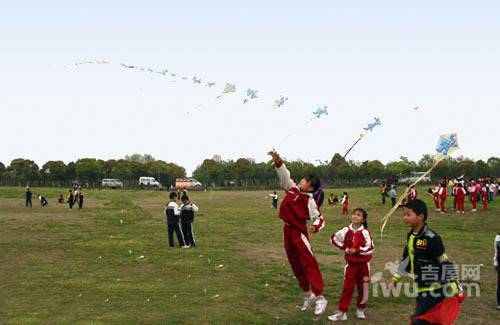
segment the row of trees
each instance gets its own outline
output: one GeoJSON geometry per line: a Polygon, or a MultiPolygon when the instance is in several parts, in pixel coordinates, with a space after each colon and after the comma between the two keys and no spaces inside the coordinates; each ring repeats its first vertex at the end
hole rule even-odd
{"type": "MultiPolygon", "coordinates": [[[[176,164],[154,159],[151,155],[134,154],[119,160],[99,160],[92,158],[86,158],[67,164],[61,161],[49,161],[40,168],[33,160],[16,159],[7,167],[0,162],[0,185],[17,185],[36,184],[46,186],[66,186],[76,179],[93,187],[98,186],[102,178],[117,178],[122,180],[128,188],[136,186],[139,176],[153,176],[166,187],[174,185],[176,178],[186,177],[186,170],[176,164]]],[[[299,160],[286,163],[293,177],[299,178],[307,174],[317,174],[326,184],[335,186],[362,185],[371,185],[374,179],[389,179],[414,172],[425,171],[433,164],[432,155],[424,155],[417,163],[401,156],[399,160],[384,164],[377,160],[359,161],[342,161],[341,155],[335,154],[330,161],[313,164],[299,160]]],[[[209,187],[268,187],[277,185],[276,174],[270,162],[256,162],[252,159],[242,158],[235,160],[224,160],[216,156],[211,159],[206,159],[193,171],[193,177],[209,187]]],[[[462,157],[454,159],[448,159],[440,163],[431,175],[438,179],[445,177],[449,178],[464,175],[468,178],[487,177],[500,177],[500,158],[492,157],[486,161],[481,160],[475,161],[462,157]]]]}
{"type": "Polygon", "coordinates": [[[155,159],[150,155],[143,155],[135,154],[119,160],[100,160],[92,158],[84,158],[77,161],[66,164],[61,161],[48,161],[40,168],[34,161],[25,159],[14,159],[8,167],[0,162],[0,183],[4,185],[23,185],[30,184],[44,186],[70,186],[73,182],[86,183],[91,187],[98,187],[102,178],[117,178],[123,181],[125,186],[130,187],[138,186],[138,178],[142,176],[152,176],[161,182],[163,186],[169,186],[175,183],[175,178],[187,176],[184,168],[175,164],[155,159]]]}
{"type": "MultiPolygon", "coordinates": [[[[428,170],[433,163],[433,156],[425,155],[417,162],[411,161],[405,157],[385,164],[377,160],[370,160],[361,162],[353,161],[343,161],[341,155],[336,153],[331,160],[315,164],[302,161],[288,161],[287,166],[293,176],[297,179],[308,174],[317,174],[326,184],[335,186],[364,185],[371,185],[375,179],[384,180],[395,179],[402,175],[408,174],[412,172],[422,172],[428,170]]],[[[252,159],[241,158],[237,160],[221,160],[218,156],[211,159],[206,159],[196,169],[193,173],[193,177],[210,186],[217,187],[233,186],[240,187],[249,187],[268,186],[276,184],[276,175],[271,163],[257,163],[252,159]]],[[[485,162],[481,160],[475,161],[461,157],[456,159],[451,158],[442,162],[434,169],[432,176],[437,179],[456,177],[464,174],[467,178],[488,177],[500,177],[500,158],[492,157],[485,162]]]]}

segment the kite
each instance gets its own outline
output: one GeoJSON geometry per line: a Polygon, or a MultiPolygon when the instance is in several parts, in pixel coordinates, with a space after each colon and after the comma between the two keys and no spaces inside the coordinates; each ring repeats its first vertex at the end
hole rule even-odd
{"type": "Polygon", "coordinates": [[[189,77],[186,76],[182,77],[182,80],[187,80],[187,78],[189,77]]]}
{"type": "Polygon", "coordinates": [[[363,128],[366,131],[371,131],[369,132],[373,131],[373,129],[377,126],[381,125],[380,119],[378,118],[374,118],[374,122],[370,123],[369,123],[367,127],[363,128]]]}
{"type": "Polygon", "coordinates": [[[285,105],[288,100],[288,97],[280,96],[280,98],[276,100],[273,101],[273,107],[276,108],[280,108],[280,107],[285,105]]]}
{"type": "Polygon", "coordinates": [[[166,76],[167,72],[168,74],[168,69],[166,69],[158,71],[158,73],[164,76],[166,76]]]}
{"type": "Polygon", "coordinates": [[[320,105],[317,105],[317,110],[312,113],[314,116],[314,117],[319,119],[322,115],[328,115],[328,111],[327,108],[328,106],[321,107],[320,105]]]}
{"type": "Polygon", "coordinates": [[[236,88],[234,84],[231,84],[226,82],[226,83],[223,90],[222,94],[216,97],[218,99],[222,97],[222,96],[227,94],[230,93],[236,92],[236,88]]]}
{"type": "Polygon", "coordinates": [[[381,233],[381,237],[383,236],[383,232],[388,221],[391,215],[395,212],[402,202],[407,196],[409,192],[410,188],[416,185],[424,178],[429,175],[434,168],[443,160],[459,149],[458,144],[458,138],[457,133],[448,134],[440,135],[436,149],[436,153],[434,156],[434,163],[427,171],[411,184],[405,190],[391,210],[382,218],[381,233]]]}
{"type": "Polygon", "coordinates": [[[176,74],[174,73],[169,74],[173,77],[176,77],[176,74]]]}
{"type": "Polygon", "coordinates": [[[201,84],[201,79],[200,79],[195,76],[193,76],[192,79],[193,83],[197,84],[201,84]]]}
{"type": "Polygon", "coordinates": [[[257,90],[249,89],[247,89],[246,93],[246,97],[243,101],[243,105],[244,104],[250,101],[250,100],[258,98],[257,94],[257,90]]]}
{"type": "Polygon", "coordinates": [[[421,108],[418,106],[417,106],[413,108],[416,112],[417,111],[421,108]]]}
{"type": "Polygon", "coordinates": [[[212,81],[208,81],[210,82],[207,82],[206,86],[210,88],[215,86],[216,84],[216,82],[212,81]]]}

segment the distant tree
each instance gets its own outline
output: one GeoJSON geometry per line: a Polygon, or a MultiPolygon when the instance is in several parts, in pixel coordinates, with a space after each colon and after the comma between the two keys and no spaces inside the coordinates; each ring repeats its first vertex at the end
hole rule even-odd
{"type": "Polygon", "coordinates": [[[152,155],[148,154],[140,155],[142,154],[135,153],[131,155],[126,155],[124,158],[125,160],[137,162],[144,164],[149,163],[155,161],[155,159],[152,155]]]}
{"type": "Polygon", "coordinates": [[[113,166],[110,174],[113,178],[117,178],[123,180],[129,179],[132,175],[132,172],[130,168],[130,162],[122,159],[123,160],[113,161],[113,166]]]}
{"type": "Polygon", "coordinates": [[[487,163],[482,160],[479,160],[475,162],[475,167],[476,177],[488,177],[491,175],[491,171],[490,167],[487,163]]]}
{"type": "Polygon", "coordinates": [[[102,165],[94,158],[83,158],[85,159],[80,159],[76,162],[75,167],[76,176],[79,180],[83,180],[88,182],[92,185],[96,185],[98,180],[101,176],[102,172],[102,165]]]}
{"type": "Polygon", "coordinates": [[[490,166],[491,176],[494,177],[500,177],[500,158],[496,157],[492,157],[487,160],[487,161],[489,168],[490,166]]]}
{"type": "Polygon", "coordinates": [[[6,169],[5,165],[1,162],[0,163],[0,178],[5,174],[6,170],[6,169]]]}
{"type": "Polygon", "coordinates": [[[166,162],[161,160],[155,160],[145,164],[147,176],[151,176],[156,178],[162,185],[167,187],[171,185],[175,185],[175,178],[186,178],[186,173],[184,168],[175,164],[166,162]]]}
{"type": "Polygon", "coordinates": [[[67,174],[67,167],[65,163],[61,161],[49,161],[43,165],[41,171],[48,179],[49,180],[61,184],[66,180],[67,174]]]}
{"type": "Polygon", "coordinates": [[[38,174],[39,168],[35,162],[31,160],[27,160],[19,158],[12,161],[10,165],[7,170],[16,181],[17,182],[25,183],[27,184],[32,182],[38,178],[38,174]]]}
{"type": "Polygon", "coordinates": [[[465,175],[466,178],[471,178],[475,177],[475,164],[472,160],[468,159],[464,159],[457,163],[456,170],[457,177],[458,176],[465,175]]]}

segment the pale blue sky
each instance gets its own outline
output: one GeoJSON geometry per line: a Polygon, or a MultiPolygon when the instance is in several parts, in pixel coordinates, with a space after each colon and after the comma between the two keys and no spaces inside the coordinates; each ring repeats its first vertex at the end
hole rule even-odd
{"type": "Polygon", "coordinates": [[[0,98],[1,124],[0,161],[7,163],[18,157],[31,158],[41,165],[48,160],[61,159],[67,162],[83,157],[116,158],[135,152],[152,154],[156,158],[181,164],[190,171],[205,158],[218,154],[226,158],[251,157],[264,161],[267,149],[276,145],[285,157],[311,161],[328,159],[336,152],[344,152],[373,116],[380,116],[383,125],[361,142],[350,157],[355,160],[378,159],[385,162],[404,156],[414,159],[433,150],[439,134],[457,130],[461,147],[459,153],[477,160],[500,154],[497,128],[500,117],[500,1],[295,1],[138,1],[125,3],[121,1],[20,1],[0,2],[0,98]],[[217,89],[198,88],[191,83],[171,83],[169,78],[121,69],[120,62],[159,69],[164,67],[177,73],[218,81],[217,89]],[[242,95],[234,95],[217,102],[213,100],[225,81],[235,82],[240,91],[248,87],[259,90],[260,99],[251,104],[241,105],[242,95]],[[330,115],[304,126],[316,104],[329,104],[330,115]],[[107,58],[113,65],[73,67],[73,62],[107,58]],[[272,110],[271,102],[281,94],[289,95],[289,104],[281,111],[272,110]],[[185,113],[200,103],[207,103],[193,115],[185,113]],[[279,141],[296,127],[299,131],[285,141],[279,141]]]}

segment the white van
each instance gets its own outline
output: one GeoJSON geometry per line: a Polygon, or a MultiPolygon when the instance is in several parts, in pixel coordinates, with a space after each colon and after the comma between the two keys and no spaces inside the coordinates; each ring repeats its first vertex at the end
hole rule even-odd
{"type": "Polygon", "coordinates": [[[140,177],[139,180],[139,187],[152,187],[161,188],[161,184],[157,181],[156,181],[154,177],[140,177]]]}
{"type": "MultiPolygon", "coordinates": [[[[406,176],[399,179],[399,183],[404,184],[410,184],[414,182],[424,175],[426,173],[424,172],[413,172],[406,176]]],[[[427,176],[423,177],[421,181],[423,183],[431,183],[431,178],[428,174],[427,176]]]]}
{"type": "Polygon", "coordinates": [[[103,179],[101,183],[101,187],[106,188],[110,188],[114,189],[119,188],[123,188],[123,182],[118,179],[103,179]]]}

